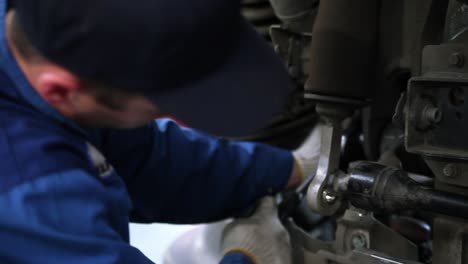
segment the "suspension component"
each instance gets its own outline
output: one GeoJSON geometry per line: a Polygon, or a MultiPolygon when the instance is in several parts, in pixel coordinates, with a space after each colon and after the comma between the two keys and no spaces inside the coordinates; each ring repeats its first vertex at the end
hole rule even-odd
{"type": "Polygon", "coordinates": [[[335,183],[335,189],[346,197],[351,202],[353,206],[366,210],[390,213],[408,210],[430,212],[443,215],[468,219],[468,198],[464,196],[439,191],[423,186],[409,177],[407,173],[399,169],[370,162],[362,162],[350,169],[350,173],[339,178],[335,183]]]}
{"type": "Polygon", "coordinates": [[[321,150],[317,172],[309,187],[307,194],[307,200],[310,207],[319,213],[325,215],[332,215],[340,208],[340,198],[330,186],[338,172],[341,150],[342,121],[353,114],[355,110],[364,104],[372,95],[374,64],[377,52],[377,47],[380,0],[360,0],[356,1],[342,0],[327,0],[320,3],[312,34],[311,53],[309,76],[306,86],[306,98],[311,99],[317,102],[317,111],[325,125],[322,132],[321,150]]]}
{"type": "Polygon", "coordinates": [[[310,184],[307,191],[307,201],[310,208],[322,215],[333,215],[339,208],[341,203],[340,198],[334,191],[331,184],[333,182],[335,173],[339,171],[339,166],[341,151],[342,120],[352,113],[352,108],[344,107],[339,104],[318,103],[317,107],[317,111],[320,115],[324,124],[321,129],[321,137],[320,154],[317,171],[310,184]]]}
{"type": "Polygon", "coordinates": [[[307,92],[320,95],[365,100],[372,97],[375,77],[375,65],[377,54],[380,1],[376,0],[328,0],[320,2],[318,13],[312,33],[311,56],[309,80],[306,86],[307,92]]]}

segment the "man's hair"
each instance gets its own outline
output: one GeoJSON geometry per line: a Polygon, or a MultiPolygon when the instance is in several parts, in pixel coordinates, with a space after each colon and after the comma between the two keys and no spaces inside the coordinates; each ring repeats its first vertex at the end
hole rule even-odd
{"type": "MultiPolygon", "coordinates": [[[[38,49],[36,49],[27,36],[17,15],[13,14],[9,32],[10,32],[9,36],[10,40],[23,58],[30,63],[41,63],[47,61],[47,60],[38,49]]],[[[113,109],[121,109],[122,103],[129,94],[128,92],[117,91],[114,89],[92,80],[87,80],[78,76],[83,87],[92,93],[99,102],[113,109]]]]}

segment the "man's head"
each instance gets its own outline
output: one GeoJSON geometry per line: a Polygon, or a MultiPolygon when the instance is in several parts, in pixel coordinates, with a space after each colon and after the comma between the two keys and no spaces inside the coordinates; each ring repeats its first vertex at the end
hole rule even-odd
{"type": "Polygon", "coordinates": [[[32,84],[45,100],[64,115],[80,123],[95,126],[132,127],[157,116],[157,111],[152,102],[163,112],[173,116],[196,128],[221,135],[240,136],[253,132],[266,124],[284,105],[291,84],[283,65],[271,48],[240,15],[240,1],[146,0],[131,2],[124,0],[13,0],[11,9],[17,11],[9,17],[9,41],[21,67],[32,84]]]}
{"type": "Polygon", "coordinates": [[[157,117],[159,113],[158,108],[146,98],[141,95],[119,90],[115,87],[110,87],[92,80],[87,80],[52,62],[37,50],[26,35],[19,20],[14,11],[10,11],[7,16],[7,38],[11,50],[29,81],[42,98],[63,115],[84,126],[128,128],[142,125],[157,117]]]}

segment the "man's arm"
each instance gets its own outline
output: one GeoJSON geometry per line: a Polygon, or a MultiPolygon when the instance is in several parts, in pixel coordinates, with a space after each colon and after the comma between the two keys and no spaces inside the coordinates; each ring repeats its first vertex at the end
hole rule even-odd
{"type": "Polygon", "coordinates": [[[0,194],[0,240],[3,244],[0,248],[0,263],[46,263],[50,264],[68,263],[72,264],[91,263],[95,264],[122,263],[148,264],[153,263],[140,252],[127,243],[128,235],[127,215],[130,205],[125,193],[122,189],[123,184],[117,176],[102,180],[81,170],[76,170],[44,176],[18,186],[6,192],[0,194]]]}
{"type": "Polygon", "coordinates": [[[234,142],[209,136],[193,130],[181,127],[172,121],[163,118],[144,128],[124,131],[110,131],[107,135],[103,136],[98,144],[105,155],[124,179],[133,202],[134,208],[133,220],[145,222],[191,223],[215,221],[240,212],[264,195],[280,191],[287,187],[288,183],[292,186],[298,183],[300,179],[297,169],[293,170],[293,157],[290,152],[264,145],[244,142],[234,142]]]}

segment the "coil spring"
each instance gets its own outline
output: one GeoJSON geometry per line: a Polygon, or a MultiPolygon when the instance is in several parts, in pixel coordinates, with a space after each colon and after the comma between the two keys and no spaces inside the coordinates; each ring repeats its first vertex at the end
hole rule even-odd
{"type": "Polygon", "coordinates": [[[254,26],[261,35],[268,39],[269,39],[269,29],[271,25],[280,23],[276,17],[272,7],[268,0],[244,0],[242,6],[242,11],[244,16],[250,23],[254,25],[254,26]]]}

